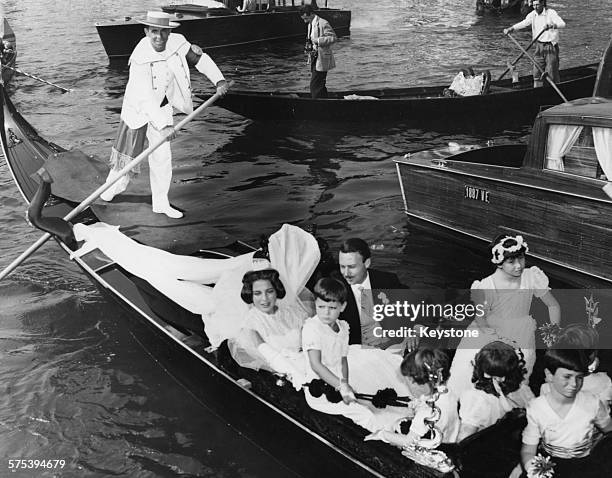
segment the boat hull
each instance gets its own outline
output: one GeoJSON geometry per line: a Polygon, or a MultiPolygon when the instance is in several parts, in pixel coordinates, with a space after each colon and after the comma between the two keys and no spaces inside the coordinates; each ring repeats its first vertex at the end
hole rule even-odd
{"type": "MultiPolygon", "coordinates": [[[[298,38],[302,40],[306,37],[306,27],[297,10],[274,12],[263,12],[235,15],[201,17],[186,16],[178,20],[181,25],[172,31],[184,35],[189,41],[206,49],[241,45],[258,42],[291,38],[298,38]]],[[[126,61],[139,41],[144,37],[143,25],[132,19],[95,24],[97,30],[109,59],[126,61]]],[[[337,35],[348,35],[350,31],[351,11],[335,9],[321,9],[316,13],[330,22],[337,35]]]]}
{"type": "Polygon", "coordinates": [[[601,245],[608,243],[612,227],[612,201],[601,192],[601,181],[585,179],[576,187],[571,180],[561,181],[558,173],[550,171],[472,164],[459,169],[450,161],[429,165],[419,162],[414,164],[408,159],[397,162],[397,170],[404,198],[405,212],[409,215],[477,239],[488,242],[499,233],[521,234],[530,245],[530,255],[554,264],[607,281],[612,281],[612,250],[601,245]]]}
{"type": "MultiPolygon", "coordinates": [[[[371,122],[394,121],[408,126],[454,130],[488,127],[504,128],[532,121],[542,107],[560,103],[561,99],[551,87],[532,89],[532,76],[521,78],[522,88],[513,88],[510,79],[492,83],[491,92],[485,95],[452,98],[441,96],[445,86],[414,88],[330,92],[329,99],[312,99],[308,93],[291,93],[244,91],[232,90],[216,104],[235,113],[256,120],[314,120],[336,122],[371,122]],[[358,95],[356,99],[344,98],[350,95],[358,95]]],[[[559,87],[568,100],[590,95],[593,90],[598,65],[593,64],[564,70],[559,87]]]]}
{"type": "MultiPolygon", "coordinates": [[[[282,412],[241,385],[213,362],[205,358],[206,354],[203,345],[197,347],[187,346],[164,329],[164,323],[151,312],[140,296],[137,287],[119,272],[108,278],[124,285],[123,293],[119,293],[113,286],[105,286],[100,277],[78,260],[80,266],[105,297],[114,300],[125,312],[126,324],[134,338],[150,356],[164,368],[166,372],[202,404],[228,421],[230,425],[277,459],[280,468],[284,466],[301,476],[316,478],[323,476],[350,476],[368,478],[381,476],[373,470],[367,468],[282,412]]],[[[280,474],[280,470],[270,470],[275,476],[280,474]]]]}

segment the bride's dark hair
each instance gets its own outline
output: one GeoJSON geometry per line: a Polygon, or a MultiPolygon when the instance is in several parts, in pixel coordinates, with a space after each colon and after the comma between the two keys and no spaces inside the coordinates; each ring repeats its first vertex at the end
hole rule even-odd
{"type": "Polygon", "coordinates": [[[253,304],[253,283],[258,280],[267,280],[271,283],[275,290],[278,298],[281,299],[286,296],[286,292],[283,284],[280,279],[278,271],[274,269],[262,269],[264,270],[250,271],[244,275],[242,280],[243,286],[240,294],[243,301],[248,304],[253,304]]]}

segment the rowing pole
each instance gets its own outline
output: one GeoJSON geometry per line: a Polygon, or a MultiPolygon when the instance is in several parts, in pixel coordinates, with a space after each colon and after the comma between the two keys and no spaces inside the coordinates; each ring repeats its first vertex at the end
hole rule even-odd
{"type": "Polygon", "coordinates": [[[60,89],[65,92],[69,92],[73,91],[73,90],[65,88],[36,76],[36,75],[31,74],[10,66],[2,64],[2,68],[10,69],[11,70],[22,75],[26,76],[44,83],[55,87],[60,89]]]}
{"type": "MultiPolygon", "coordinates": [[[[195,110],[173,127],[172,131],[151,145],[119,171],[118,175],[113,181],[104,184],[97,189],[71,211],[62,219],[69,221],[86,209],[103,193],[154,151],[209,106],[223,95],[216,93],[203,103],[195,110]]],[[[10,264],[5,269],[0,272],[0,281],[7,276],[18,266],[33,253],[43,245],[52,235],[46,232],[33,244],[10,264]]],[[[230,87],[233,82],[229,82],[230,87]]]]}

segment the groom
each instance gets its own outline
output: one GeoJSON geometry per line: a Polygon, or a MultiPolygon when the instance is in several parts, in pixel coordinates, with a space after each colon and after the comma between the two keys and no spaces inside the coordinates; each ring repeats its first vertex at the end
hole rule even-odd
{"type": "MultiPolygon", "coordinates": [[[[349,343],[385,348],[393,343],[392,339],[374,336],[373,329],[383,323],[373,320],[373,311],[374,303],[384,302],[385,298],[390,298],[400,290],[408,289],[400,281],[396,274],[371,268],[372,261],[370,248],[366,242],[359,238],[348,238],[340,246],[338,258],[340,278],[345,284],[349,292],[346,307],[339,318],[348,322],[350,328],[349,343]]],[[[418,337],[406,339],[406,345],[409,350],[416,349],[418,342],[418,337]]]]}

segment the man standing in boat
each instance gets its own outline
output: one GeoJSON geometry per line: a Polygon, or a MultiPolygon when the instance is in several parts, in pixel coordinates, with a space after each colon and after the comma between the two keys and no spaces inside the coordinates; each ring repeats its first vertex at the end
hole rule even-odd
{"type": "MultiPolygon", "coordinates": [[[[558,29],[564,28],[566,24],[557,13],[555,10],[546,7],[546,0],[533,0],[533,10],[527,15],[523,21],[519,22],[512,26],[503,30],[505,35],[514,31],[531,26],[532,30],[532,38],[537,38],[539,36],[535,49],[534,58],[537,63],[556,84],[560,81],[559,66],[559,34],[558,29]]],[[[542,87],[544,79],[538,68],[534,66],[533,74],[534,78],[534,87],[542,87]]]]}
{"type": "Polygon", "coordinates": [[[303,5],[300,10],[301,17],[308,27],[306,46],[306,51],[308,55],[308,62],[311,68],[311,74],[310,89],[312,98],[327,98],[328,95],[326,85],[327,72],[336,66],[333,52],[331,46],[337,39],[336,35],[329,22],[314,13],[313,5],[303,5]]]}
{"type": "MultiPolygon", "coordinates": [[[[178,23],[170,21],[171,16],[162,12],[148,12],[146,18],[138,21],[145,25],[145,37],[138,43],[129,60],[129,78],[123,102],[119,130],[110,158],[111,169],[106,183],[112,182],[124,166],[143,151],[145,137],[151,145],[170,134],[169,140],[174,139],[173,118],[173,107],[186,114],[193,112],[189,66],[193,66],[217,86],[217,93],[224,95],[227,91],[228,85],[223,75],[212,59],[197,46],[190,44],[181,34],[171,33],[171,29],[178,27],[178,23]]],[[[153,212],[177,219],[184,214],[170,205],[168,195],[172,177],[172,158],[170,144],[167,140],[149,156],[150,180],[153,212]]],[[[106,201],[110,201],[127,188],[130,178],[126,174],[99,197],[106,201]]]]}

